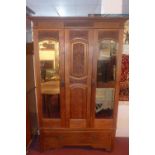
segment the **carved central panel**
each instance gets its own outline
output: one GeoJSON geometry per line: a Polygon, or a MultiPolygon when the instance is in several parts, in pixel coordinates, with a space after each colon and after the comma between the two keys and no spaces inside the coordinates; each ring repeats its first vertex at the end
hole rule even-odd
{"type": "Polygon", "coordinates": [[[86,43],[78,42],[74,42],[72,45],[72,50],[71,61],[72,65],[70,66],[72,66],[71,71],[71,75],[77,77],[81,77],[86,75],[86,54],[87,50],[86,47],[86,43]]]}

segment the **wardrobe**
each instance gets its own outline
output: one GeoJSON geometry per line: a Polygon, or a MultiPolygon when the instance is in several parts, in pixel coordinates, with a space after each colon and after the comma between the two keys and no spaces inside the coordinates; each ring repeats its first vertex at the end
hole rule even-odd
{"type": "Polygon", "coordinates": [[[39,128],[40,136],[40,146],[42,150],[67,146],[90,146],[94,148],[102,148],[108,151],[113,149],[116,129],[117,114],[119,95],[119,86],[121,67],[121,55],[123,47],[123,32],[124,22],[128,19],[124,17],[63,17],[30,17],[33,23],[33,32],[35,61],[35,80],[39,128]]]}

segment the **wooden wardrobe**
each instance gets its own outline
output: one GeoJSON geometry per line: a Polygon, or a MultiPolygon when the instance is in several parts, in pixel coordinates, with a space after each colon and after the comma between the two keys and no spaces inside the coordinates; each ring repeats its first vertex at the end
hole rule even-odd
{"type": "Polygon", "coordinates": [[[40,145],[42,150],[66,146],[90,146],[94,148],[103,148],[109,152],[113,147],[116,128],[117,114],[119,94],[119,88],[121,61],[121,56],[123,45],[123,27],[127,17],[64,17],[31,17],[33,24],[34,52],[35,52],[35,79],[37,90],[36,94],[37,98],[38,113],[40,137],[40,145]]]}

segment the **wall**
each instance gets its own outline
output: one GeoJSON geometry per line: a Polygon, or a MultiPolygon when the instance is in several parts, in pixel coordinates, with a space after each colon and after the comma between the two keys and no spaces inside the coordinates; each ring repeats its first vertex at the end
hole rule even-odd
{"type": "Polygon", "coordinates": [[[119,104],[118,109],[118,113],[117,124],[116,137],[129,137],[129,102],[127,101],[120,101],[119,104]]]}
{"type": "Polygon", "coordinates": [[[102,0],[101,13],[102,14],[121,14],[122,12],[122,0],[102,0]]]}
{"type": "Polygon", "coordinates": [[[102,0],[101,10],[101,14],[129,14],[129,0],[102,0]]]}
{"type": "MultiPolygon", "coordinates": [[[[118,112],[117,125],[116,136],[119,137],[129,137],[129,101],[119,101],[118,112]]],[[[123,49],[123,54],[129,55],[129,44],[124,44],[123,49]]],[[[124,26],[125,30],[123,31],[129,31],[129,21],[127,21],[124,26]]]]}

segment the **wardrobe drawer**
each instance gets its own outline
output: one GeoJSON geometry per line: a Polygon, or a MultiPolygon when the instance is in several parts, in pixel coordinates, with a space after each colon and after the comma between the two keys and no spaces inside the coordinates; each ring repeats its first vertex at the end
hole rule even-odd
{"type": "Polygon", "coordinates": [[[97,148],[106,148],[111,147],[113,138],[113,132],[109,131],[75,131],[77,130],[71,131],[66,131],[68,130],[62,131],[58,131],[54,130],[56,131],[45,131],[41,132],[41,140],[45,141],[44,142],[44,147],[47,148],[52,148],[66,146],[91,146],[97,148]]]}

